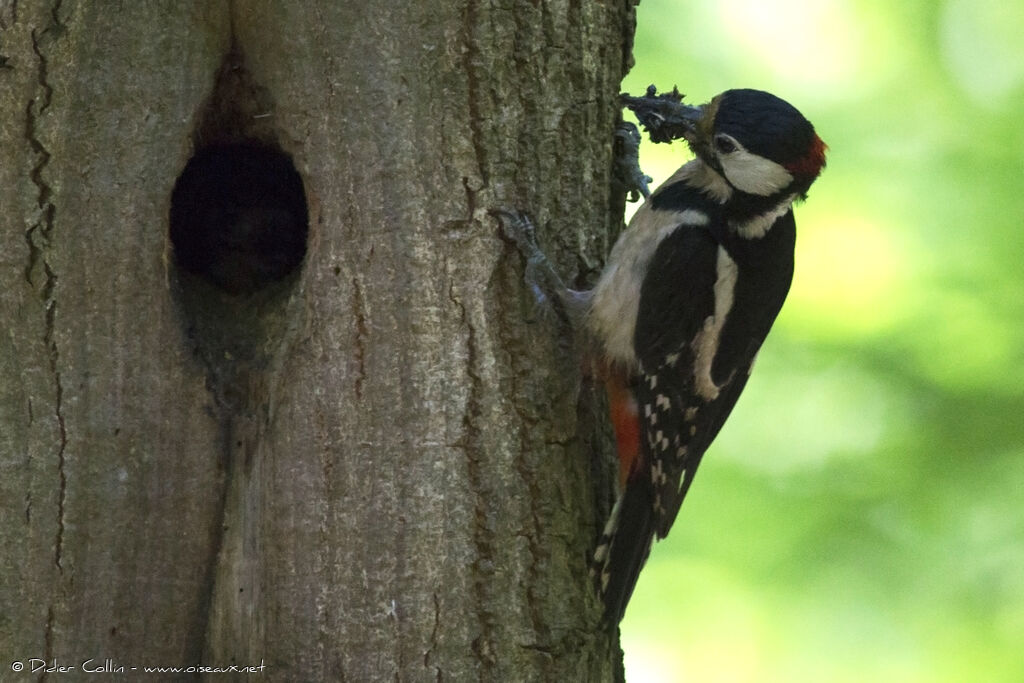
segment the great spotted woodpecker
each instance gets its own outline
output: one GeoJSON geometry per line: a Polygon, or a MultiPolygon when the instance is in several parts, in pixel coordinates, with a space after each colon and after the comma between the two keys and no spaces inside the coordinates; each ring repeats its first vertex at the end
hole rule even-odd
{"type": "Polygon", "coordinates": [[[537,246],[531,223],[523,215],[503,212],[505,229],[527,258],[527,276],[537,291],[552,291],[556,301],[574,311],[598,357],[609,400],[620,462],[620,492],[594,553],[595,576],[609,622],[619,622],[654,541],[667,536],[704,454],[729,415],[747,381],[755,357],[784,302],[792,281],[795,235],[792,203],[803,198],[824,167],[826,147],[809,121],[787,102],[762,90],[728,90],[701,107],[686,107],[684,136],[695,155],[652,194],[617,241],[595,288],[587,293],[565,289],[537,246]]]}

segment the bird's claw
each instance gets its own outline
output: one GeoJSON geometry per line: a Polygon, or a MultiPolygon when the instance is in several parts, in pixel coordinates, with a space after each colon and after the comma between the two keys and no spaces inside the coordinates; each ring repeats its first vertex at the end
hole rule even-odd
{"type": "Polygon", "coordinates": [[[637,202],[641,196],[646,199],[650,196],[649,184],[653,178],[644,174],[639,164],[639,148],[641,141],[641,136],[635,125],[630,122],[621,122],[616,129],[615,134],[616,141],[615,148],[615,168],[616,178],[620,184],[626,191],[631,202],[637,202]]]}
{"type": "Polygon", "coordinates": [[[537,239],[535,226],[525,213],[517,210],[500,208],[491,210],[491,214],[497,217],[501,226],[503,235],[515,244],[521,253],[528,259],[533,259],[541,251],[537,239]]]}

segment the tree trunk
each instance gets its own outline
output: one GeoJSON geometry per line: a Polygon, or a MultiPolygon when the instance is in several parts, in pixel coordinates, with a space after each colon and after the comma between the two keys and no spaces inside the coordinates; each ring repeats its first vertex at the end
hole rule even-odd
{"type": "Polygon", "coordinates": [[[114,3],[57,1],[0,3],[0,316],[0,538],[0,651],[25,665],[24,680],[60,680],[37,664],[75,667],[194,667],[166,679],[194,680],[201,666],[260,666],[267,680],[608,680],[620,671],[617,635],[603,627],[588,575],[588,557],[608,503],[609,472],[599,402],[580,388],[579,364],[534,316],[517,254],[500,239],[493,207],[529,208],[567,276],[591,276],[621,220],[621,198],[611,190],[611,148],[619,82],[628,64],[633,17],[629,0],[525,2],[140,2],[114,3]],[[172,189],[191,155],[211,142],[256,139],[289,155],[304,183],[309,222],[308,250],[299,271],[252,294],[229,294],[179,266],[167,233],[172,189]]]}

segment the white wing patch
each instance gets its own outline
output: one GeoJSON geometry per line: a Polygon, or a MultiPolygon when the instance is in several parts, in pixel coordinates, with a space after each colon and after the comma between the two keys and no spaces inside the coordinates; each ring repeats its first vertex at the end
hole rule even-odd
{"type": "Polygon", "coordinates": [[[715,400],[719,396],[720,387],[715,384],[712,375],[712,368],[719,345],[721,332],[734,301],[735,287],[738,274],[738,267],[724,247],[719,246],[718,251],[716,269],[717,278],[714,287],[714,313],[706,318],[702,328],[695,337],[691,345],[695,353],[694,378],[696,393],[707,402],[715,400]]]}

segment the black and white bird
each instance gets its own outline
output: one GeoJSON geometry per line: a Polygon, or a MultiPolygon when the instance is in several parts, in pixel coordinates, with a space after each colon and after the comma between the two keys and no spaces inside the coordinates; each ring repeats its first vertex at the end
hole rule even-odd
{"type": "MultiPolygon", "coordinates": [[[[688,107],[686,139],[696,157],[677,170],[640,208],[615,245],[594,290],[585,293],[565,291],[559,296],[566,305],[577,307],[585,333],[597,354],[608,393],[620,462],[620,494],[595,550],[595,577],[610,623],[619,623],[654,540],[667,536],[704,454],[724,424],[745,385],[756,356],[787,296],[793,275],[795,228],[792,205],[803,198],[825,165],[825,146],[808,120],[789,103],[767,92],[747,88],[725,91],[701,107],[688,107]]],[[[506,229],[528,257],[528,278],[547,267],[525,219],[509,221],[506,229]]]]}

